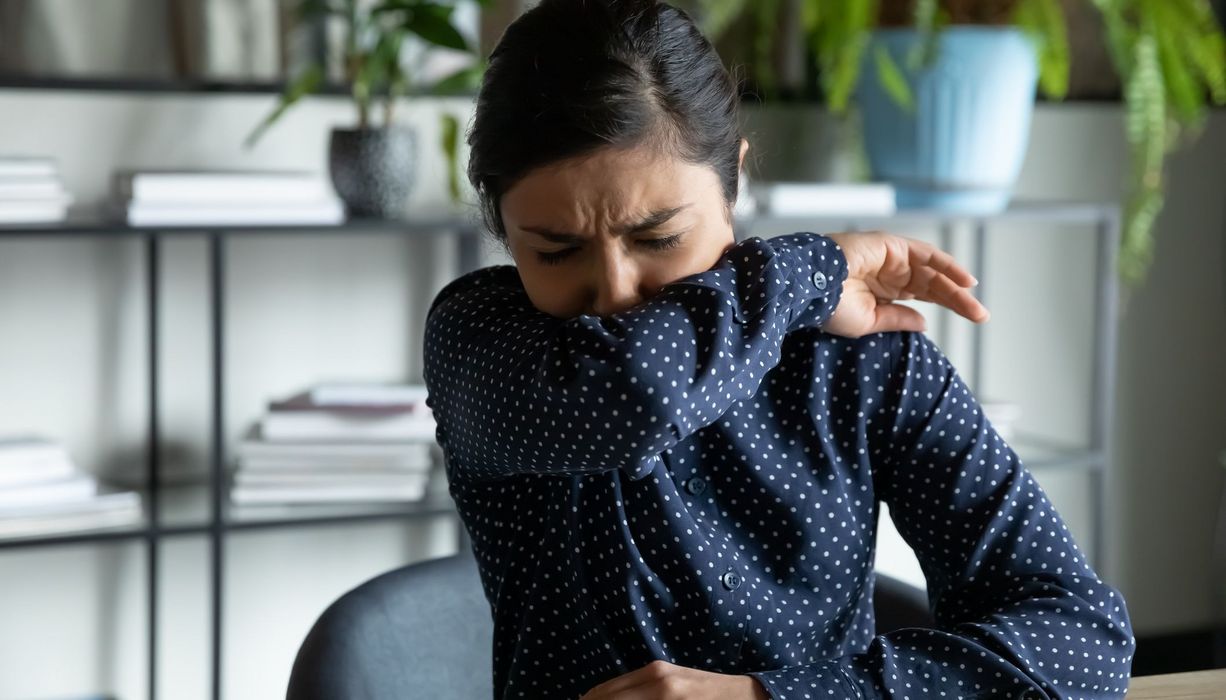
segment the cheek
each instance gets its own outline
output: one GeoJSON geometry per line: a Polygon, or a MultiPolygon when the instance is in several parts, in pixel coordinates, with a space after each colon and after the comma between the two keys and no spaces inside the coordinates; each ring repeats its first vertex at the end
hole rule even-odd
{"type": "Polygon", "coordinates": [[[576,300],[581,296],[572,275],[560,274],[556,268],[540,263],[530,261],[517,264],[525,290],[534,306],[541,311],[557,317],[570,317],[576,315],[579,311],[576,300]]]}

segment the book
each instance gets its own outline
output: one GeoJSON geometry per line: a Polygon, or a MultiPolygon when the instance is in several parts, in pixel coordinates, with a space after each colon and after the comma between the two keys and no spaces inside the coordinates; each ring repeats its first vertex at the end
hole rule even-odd
{"type": "Polygon", "coordinates": [[[262,438],[267,441],[334,442],[357,441],[435,441],[437,424],[432,417],[423,417],[410,412],[346,414],[334,411],[311,411],[278,411],[267,414],[260,422],[262,438]]]}
{"type": "Polygon", "coordinates": [[[807,182],[767,182],[750,185],[758,208],[766,213],[774,215],[851,216],[886,216],[896,212],[895,190],[892,185],[885,183],[829,183],[807,182]]]}
{"type": "Polygon", "coordinates": [[[125,219],[131,226],[177,226],[203,224],[224,226],[259,225],[324,225],[340,223],[346,219],[344,205],[338,198],[311,202],[291,203],[276,202],[261,204],[193,204],[187,205],[133,202],[122,208],[125,219]]]}
{"type": "Polygon", "coordinates": [[[343,414],[380,414],[415,413],[424,415],[430,413],[430,409],[421,401],[404,400],[400,397],[390,395],[374,401],[360,401],[356,396],[347,401],[336,401],[329,403],[321,403],[314,398],[310,390],[282,400],[270,401],[268,405],[270,411],[331,411],[343,414]]]}
{"type": "Polygon", "coordinates": [[[296,486],[260,485],[235,485],[229,490],[232,503],[241,505],[287,503],[402,502],[421,501],[425,493],[426,479],[418,483],[407,482],[393,486],[384,484],[376,485],[300,485],[296,486]]]}
{"type": "Polygon", "coordinates": [[[432,461],[432,444],[420,442],[401,442],[355,443],[335,442],[329,443],[284,441],[280,442],[270,442],[258,439],[255,434],[259,431],[253,430],[237,444],[235,451],[239,459],[244,462],[261,461],[275,462],[364,463],[373,466],[391,466],[401,464],[415,465],[432,461]]]}
{"type": "Polygon", "coordinates": [[[59,179],[53,176],[35,177],[14,177],[0,176],[0,200],[34,200],[59,199],[62,195],[67,194],[59,179]]]}
{"type": "MultiPolygon", "coordinates": [[[[291,471],[326,472],[341,470],[356,471],[381,471],[389,473],[405,473],[425,471],[433,467],[434,461],[432,457],[417,459],[409,457],[397,458],[345,458],[325,456],[310,456],[308,457],[273,458],[239,458],[236,463],[239,469],[251,471],[276,472],[291,471]]],[[[424,445],[428,443],[418,443],[424,445]]]]}
{"type": "Polygon", "coordinates": [[[424,407],[424,402],[427,397],[427,390],[424,384],[389,384],[327,383],[315,386],[307,392],[311,402],[318,405],[327,406],[366,405],[420,405],[424,407]]]}
{"type": "Polygon", "coordinates": [[[82,501],[13,508],[0,511],[0,537],[12,537],[136,525],[140,523],[143,517],[140,494],[134,491],[107,491],[82,501]]]}
{"type": "Polygon", "coordinates": [[[344,487],[354,487],[361,486],[394,488],[405,485],[424,484],[429,477],[429,470],[414,472],[390,473],[386,471],[367,471],[351,470],[320,472],[300,471],[289,471],[277,473],[266,473],[246,471],[240,469],[233,474],[233,484],[241,486],[284,487],[308,487],[319,488],[331,486],[344,487]]]}
{"type": "Polygon", "coordinates": [[[97,480],[91,475],[77,473],[72,475],[14,486],[0,487],[0,513],[13,508],[52,503],[68,503],[84,501],[95,496],[98,490],[97,480]]]}
{"type": "Polygon", "coordinates": [[[33,156],[17,156],[0,156],[0,177],[44,177],[55,176],[57,172],[57,164],[55,159],[49,157],[33,156]]]}
{"type": "Polygon", "coordinates": [[[18,200],[0,200],[0,224],[17,223],[37,223],[61,221],[66,218],[68,209],[73,200],[71,195],[64,193],[57,198],[18,200]]]}
{"type": "Polygon", "coordinates": [[[70,476],[74,471],[75,467],[65,447],[52,441],[33,435],[0,436],[0,487],[11,486],[70,476]]]}
{"type": "Polygon", "coordinates": [[[173,204],[179,206],[207,204],[246,204],[261,205],[273,202],[284,204],[297,203],[311,203],[334,199],[335,193],[330,182],[322,175],[314,172],[290,170],[171,170],[146,169],[142,170],[119,170],[113,176],[112,183],[114,196],[118,201],[130,200],[144,204],[173,204]]]}

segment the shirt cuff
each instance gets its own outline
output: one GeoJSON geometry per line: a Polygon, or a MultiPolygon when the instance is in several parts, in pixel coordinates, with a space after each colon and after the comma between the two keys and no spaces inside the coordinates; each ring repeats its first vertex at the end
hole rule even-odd
{"type": "Polygon", "coordinates": [[[845,700],[863,697],[856,683],[851,680],[841,660],[836,659],[817,663],[792,666],[771,670],[750,672],[746,674],[757,679],[765,688],[771,700],[790,700],[804,698],[834,698],[845,700]]]}

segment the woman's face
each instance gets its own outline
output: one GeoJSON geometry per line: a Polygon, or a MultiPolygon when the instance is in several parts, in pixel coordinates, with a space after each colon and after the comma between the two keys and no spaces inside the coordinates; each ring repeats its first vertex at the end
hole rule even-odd
{"type": "MultiPolygon", "coordinates": [[[[710,167],[693,165],[646,149],[619,150],[604,148],[594,154],[541,167],[525,175],[503,195],[500,205],[509,250],[531,301],[539,310],[565,319],[583,313],[603,316],[629,309],[655,294],[663,285],[711,268],[735,242],[717,174],[710,167]]],[[[749,143],[742,139],[740,156],[742,164],[749,143]]]]}

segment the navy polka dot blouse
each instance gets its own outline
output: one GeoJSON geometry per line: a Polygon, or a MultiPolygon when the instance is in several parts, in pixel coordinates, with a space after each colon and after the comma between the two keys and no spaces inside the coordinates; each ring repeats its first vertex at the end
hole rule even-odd
{"type": "Polygon", "coordinates": [[[709,270],[676,280],[633,309],[607,316],[554,317],[533,307],[513,265],[482,267],[447,284],[432,301],[426,322],[424,376],[452,495],[470,536],[494,620],[493,683],[498,698],[572,698],[656,659],[718,673],[753,675],[773,698],[1122,697],[1135,645],[1121,594],[1098,578],[1043,491],[987,419],[953,366],[927,335],[888,331],[850,340],[819,329],[837,306],[847,274],[847,258],[831,238],[807,232],[739,241],[709,270]],[[875,528],[882,501],[923,565],[937,626],[875,635],[872,601],[875,528]]]}

